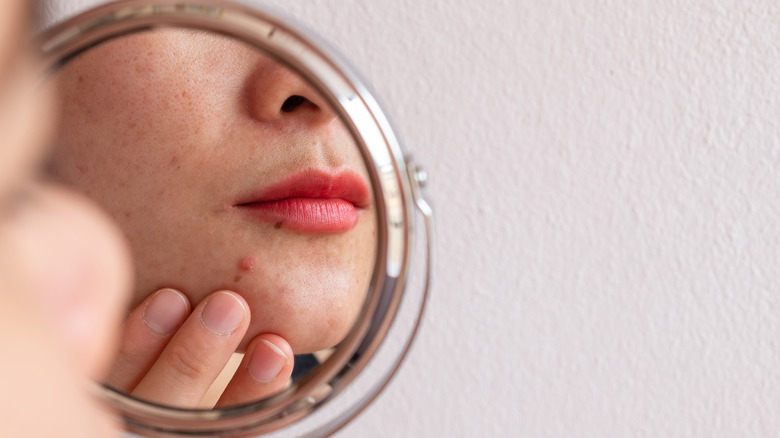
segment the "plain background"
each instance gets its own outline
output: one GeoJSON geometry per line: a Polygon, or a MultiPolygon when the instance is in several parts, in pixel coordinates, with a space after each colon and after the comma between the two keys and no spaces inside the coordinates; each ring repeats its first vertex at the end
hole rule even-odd
{"type": "Polygon", "coordinates": [[[427,194],[436,208],[438,239],[435,285],[427,317],[414,351],[391,386],[368,411],[338,435],[353,437],[597,436],[602,437],[646,436],[655,437],[774,436],[780,428],[780,305],[778,259],[780,248],[780,141],[779,32],[780,4],[767,0],[746,1],[468,0],[277,0],[270,2],[288,11],[339,48],[376,89],[407,147],[431,174],[427,194]]]}

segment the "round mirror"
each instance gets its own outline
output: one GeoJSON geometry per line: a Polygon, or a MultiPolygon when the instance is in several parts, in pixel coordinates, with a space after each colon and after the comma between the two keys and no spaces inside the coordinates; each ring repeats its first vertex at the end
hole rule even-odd
{"type": "Polygon", "coordinates": [[[430,222],[430,213],[418,190],[424,174],[404,157],[384,115],[363,85],[333,54],[274,14],[225,1],[129,1],[103,5],[46,31],[40,39],[47,81],[53,81],[60,93],[61,119],[46,176],[81,191],[102,206],[123,229],[132,250],[136,273],[135,285],[116,359],[101,393],[123,416],[130,431],[145,435],[196,435],[245,436],[283,430],[310,421],[302,434],[326,434],[350,419],[375,397],[400,364],[416,331],[427,292],[427,279],[415,295],[408,290],[416,207],[430,222]],[[365,372],[386,341],[401,308],[412,316],[396,336],[402,341],[357,398],[321,419],[312,420],[365,372]]]}

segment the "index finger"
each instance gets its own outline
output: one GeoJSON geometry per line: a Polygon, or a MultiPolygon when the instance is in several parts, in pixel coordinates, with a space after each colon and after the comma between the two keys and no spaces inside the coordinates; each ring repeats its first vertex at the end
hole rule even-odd
{"type": "Polygon", "coordinates": [[[185,295],[174,289],[164,288],[151,295],[146,299],[126,318],[121,335],[119,350],[106,382],[120,390],[131,391],[151,368],[176,331],[190,313],[190,304],[185,295]]]}
{"type": "Polygon", "coordinates": [[[243,338],[249,323],[249,308],[244,299],[234,292],[220,291],[212,294],[200,303],[173,337],[149,371],[132,392],[135,396],[149,399],[159,403],[169,404],[180,407],[197,407],[213,382],[224,368],[229,359],[243,338]]]}

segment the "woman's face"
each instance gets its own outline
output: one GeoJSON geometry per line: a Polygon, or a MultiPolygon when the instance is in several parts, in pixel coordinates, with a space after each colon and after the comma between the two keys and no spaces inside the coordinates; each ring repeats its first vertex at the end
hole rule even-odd
{"type": "Polygon", "coordinates": [[[361,309],[373,270],[376,248],[376,213],[367,170],[348,130],[307,83],[269,58],[227,38],[188,30],[157,30],[121,38],[81,54],[56,75],[62,91],[62,113],[51,170],[53,176],[87,194],[105,208],[120,225],[131,243],[137,275],[134,305],[161,287],[178,288],[196,303],[213,291],[226,288],[240,293],[249,304],[252,318],[245,342],[260,333],[277,333],[288,340],[296,354],[331,347],[343,339],[361,309]]]}

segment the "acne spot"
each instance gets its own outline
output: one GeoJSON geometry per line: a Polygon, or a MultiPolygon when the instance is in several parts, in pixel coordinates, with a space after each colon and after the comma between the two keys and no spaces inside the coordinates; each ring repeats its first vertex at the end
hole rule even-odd
{"type": "MultiPolygon", "coordinates": [[[[254,257],[249,256],[242,259],[239,263],[238,267],[240,272],[253,272],[255,265],[256,261],[255,261],[254,257]]],[[[240,275],[236,277],[240,280],[240,275]]]]}

